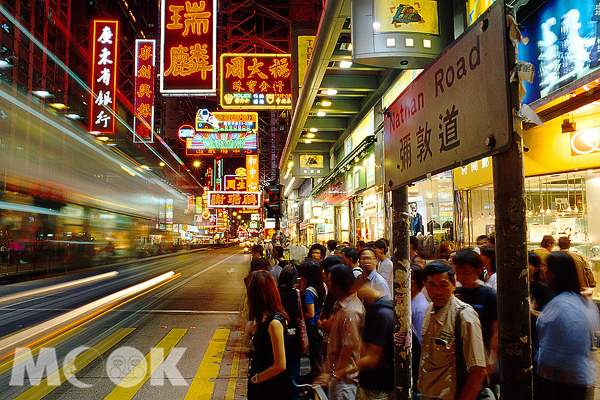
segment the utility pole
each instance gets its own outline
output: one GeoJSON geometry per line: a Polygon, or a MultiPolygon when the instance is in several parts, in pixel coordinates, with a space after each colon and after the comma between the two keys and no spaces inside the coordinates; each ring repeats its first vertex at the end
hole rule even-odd
{"type": "MultiPolygon", "coordinates": [[[[531,400],[533,396],[533,378],[531,332],[529,308],[529,297],[526,210],[524,187],[524,169],[521,120],[515,117],[513,112],[513,143],[509,149],[492,157],[493,169],[496,242],[496,260],[498,279],[498,321],[499,337],[500,381],[501,399],[506,400],[531,400]]],[[[520,106],[518,95],[518,80],[510,84],[510,100],[513,110],[518,110],[520,106]]],[[[507,33],[508,64],[510,68],[516,65],[516,50],[511,44],[511,39],[507,33]]]]}
{"type": "Polygon", "coordinates": [[[392,191],[392,237],[393,255],[392,259],[394,267],[393,281],[393,299],[395,303],[394,333],[395,343],[394,357],[395,373],[395,399],[400,400],[411,400],[413,396],[412,377],[412,361],[411,340],[412,336],[410,276],[409,222],[408,207],[408,187],[405,185],[392,191]]]}

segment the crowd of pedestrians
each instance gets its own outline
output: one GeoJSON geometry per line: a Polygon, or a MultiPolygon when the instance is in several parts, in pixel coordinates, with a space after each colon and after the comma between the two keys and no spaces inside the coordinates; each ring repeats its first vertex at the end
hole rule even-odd
{"type": "MultiPolygon", "coordinates": [[[[289,262],[283,258],[283,248],[273,248],[274,261],[270,263],[263,258],[261,246],[254,246],[250,273],[246,279],[251,323],[247,327],[248,336],[253,336],[248,391],[248,399],[299,399],[298,385],[304,383],[326,387],[330,399],[394,399],[394,385],[394,341],[393,264],[388,254],[389,241],[382,239],[373,242],[339,245],[336,241],[312,245],[303,260],[289,262]],[[300,376],[300,361],[303,356],[309,357],[310,373],[300,376]]],[[[498,399],[499,391],[496,251],[493,237],[482,235],[477,238],[477,247],[455,250],[452,242],[441,242],[435,260],[423,259],[419,253],[419,242],[412,236],[410,242],[412,340],[405,340],[404,345],[412,346],[413,362],[413,389],[417,400],[453,400],[498,399]]],[[[556,240],[549,235],[528,255],[534,368],[534,394],[536,400],[570,399],[592,400],[597,376],[596,335],[600,328],[598,309],[590,297],[595,280],[585,258],[570,249],[568,238],[556,240]],[[552,251],[556,243],[559,251],[552,251]]]]}

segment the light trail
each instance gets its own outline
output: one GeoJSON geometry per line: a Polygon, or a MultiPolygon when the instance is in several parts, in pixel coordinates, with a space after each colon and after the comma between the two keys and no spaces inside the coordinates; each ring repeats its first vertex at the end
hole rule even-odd
{"type": "Polygon", "coordinates": [[[73,281],[37,289],[34,289],[19,293],[0,297],[0,303],[6,302],[32,296],[38,295],[49,292],[63,289],[88,283],[113,277],[118,275],[118,271],[114,271],[106,273],[86,278],[84,278],[73,281]]]}
{"type": "Polygon", "coordinates": [[[19,332],[4,339],[0,340],[0,354],[12,347],[16,347],[20,343],[30,339],[45,332],[58,327],[84,315],[103,307],[107,307],[109,304],[120,301],[128,297],[143,291],[153,286],[170,279],[174,274],[173,270],[157,277],[112,294],[71,311],[35,326],[19,332]]]}

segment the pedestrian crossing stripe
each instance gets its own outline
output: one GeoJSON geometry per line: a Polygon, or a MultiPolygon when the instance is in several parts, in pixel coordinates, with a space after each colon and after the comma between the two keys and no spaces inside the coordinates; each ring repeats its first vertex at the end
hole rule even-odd
{"type": "MultiPolygon", "coordinates": [[[[114,333],[106,338],[96,345],[77,356],[73,362],[69,367],[69,377],[78,371],[85,367],[100,355],[103,354],[136,329],[134,328],[121,328],[114,333]]],[[[16,397],[15,400],[40,400],[59,386],[49,385],[49,381],[58,380],[61,385],[68,379],[65,373],[65,366],[52,374],[52,377],[48,377],[35,386],[16,397]]]]}
{"type": "Polygon", "coordinates": [[[185,400],[211,400],[215,384],[215,380],[218,376],[223,356],[229,335],[229,329],[217,329],[214,334],[194,378],[186,395],[185,400]]]}
{"type": "Polygon", "coordinates": [[[43,345],[39,345],[32,349],[30,353],[21,355],[15,354],[14,358],[0,365],[0,376],[14,367],[22,363],[28,359],[27,355],[31,354],[33,357],[37,357],[39,353],[41,348],[52,348],[57,346],[61,343],[72,337],[77,335],[83,332],[86,328],[79,327],[70,330],[57,337],[56,337],[49,341],[43,343],[43,345]]]}
{"type": "Polygon", "coordinates": [[[136,375],[139,371],[135,367],[121,382],[138,381],[135,385],[130,386],[117,385],[113,391],[109,395],[105,397],[105,400],[121,400],[132,399],[138,391],[150,377],[168,354],[185,334],[189,330],[185,329],[172,329],[157,345],[154,349],[163,349],[163,352],[151,351],[144,359],[146,363],[145,374],[141,380],[136,375]]]}

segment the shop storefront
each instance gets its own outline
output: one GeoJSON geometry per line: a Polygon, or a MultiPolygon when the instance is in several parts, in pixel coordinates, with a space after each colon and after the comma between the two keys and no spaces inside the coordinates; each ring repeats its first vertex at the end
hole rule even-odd
{"type": "MultiPolygon", "coordinates": [[[[569,4],[552,0],[521,11],[520,19],[527,30],[530,43],[519,45],[519,61],[529,63],[536,72],[531,82],[523,82],[521,98],[538,116],[537,124],[529,123],[524,126],[523,137],[527,231],[528,249],[538,248],[544,234],[556,237],[569,236],[572,249],[587,257],[591,263],[598,281],[600,269],[600,168],[600,103],[596,92],[600,84],[600,62],[597,55],[589,48],[578,46],[586,38],[598,40],[593,3],[575,1],[569,4]],[[575,22],[578,27],[568,39],[562,36],[566,24],[575,22]],[[568,14],[572,17],[576,15],[579,21],[563,17],[568,14]],[[566,63],[570,60],[582,60],[580,62],[566,63]]],[[[490,233],[494,228],[493,188],[491,159],[484,158],[454,170],[455,203],[457,219],[457,240],[461,246],[474,246],[477,235],[490,233]]]]}

